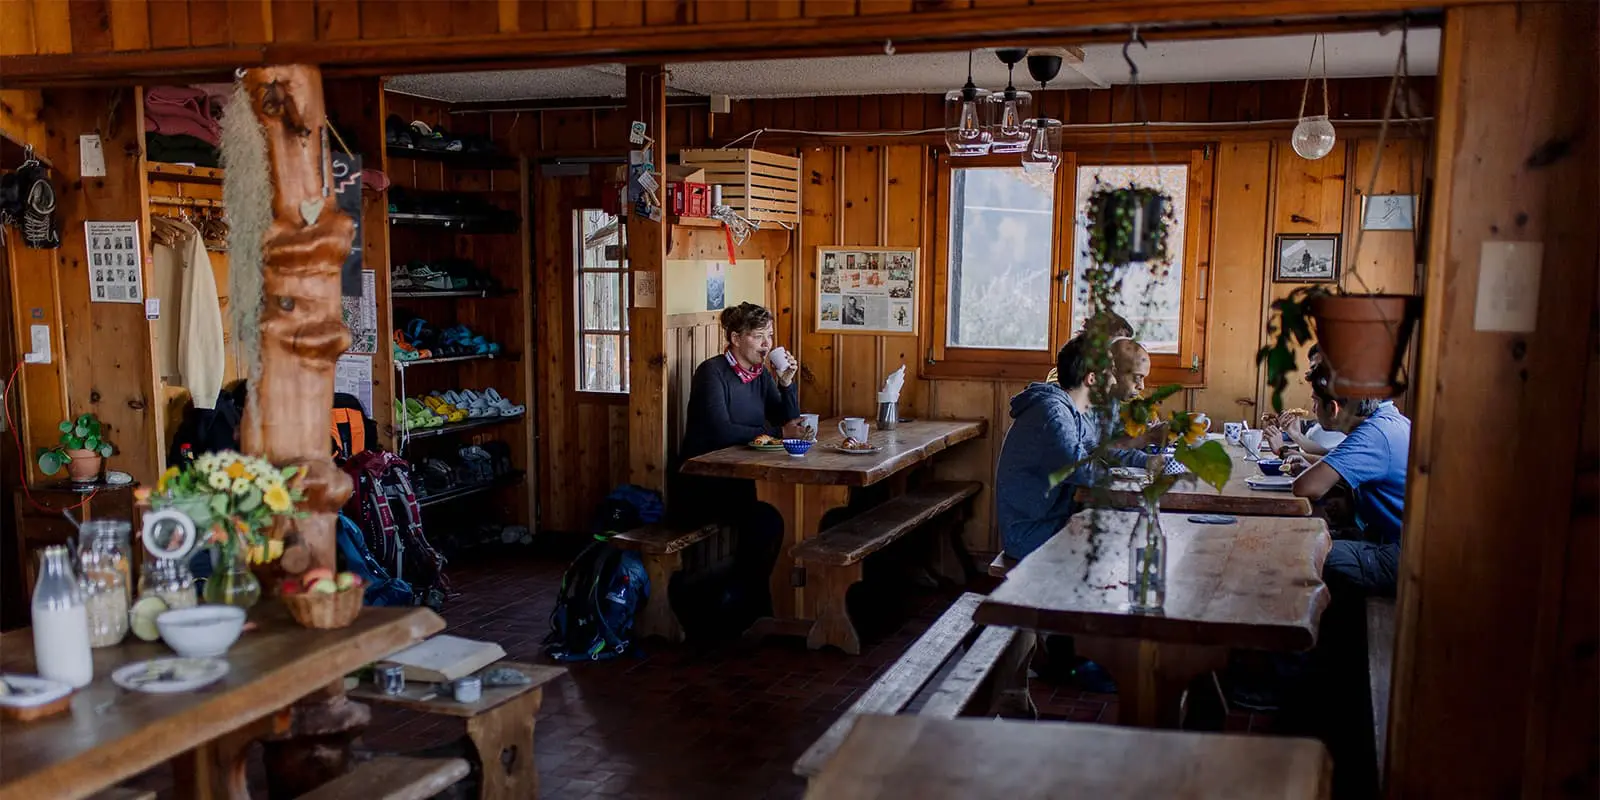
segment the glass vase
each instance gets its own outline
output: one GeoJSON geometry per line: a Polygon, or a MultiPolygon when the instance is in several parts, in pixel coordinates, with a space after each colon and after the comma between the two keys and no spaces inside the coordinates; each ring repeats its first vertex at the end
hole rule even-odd
{"type": "Polygon", "coordinates": [[[230,605],[248,610],[260,599],[261,585],[247,562],[247,550],[242,547],[223,548],[219,546],[212,549],[213,573],[206,582],[202,595],[205,602],[212,604],[230,605]]]}
{"type": "Polygon", "coordinates": [[[1164,607],[1167,572],[1167,539],[1161,525],[1159,500],[1152,500],[1145,503],[1131,533],[1128,548],[1130,564],[1128,581],[1130,610],[1140,612],[1161,612],[1164,607]]]}

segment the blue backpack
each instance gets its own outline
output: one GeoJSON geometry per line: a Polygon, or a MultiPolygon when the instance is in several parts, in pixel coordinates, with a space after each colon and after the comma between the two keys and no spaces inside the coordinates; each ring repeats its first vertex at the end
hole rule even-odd
{"type": "Polygon", "coordinates": [[[414,605],[414,592],[408,583],[403,580],[394,578],[380,565],[367,548],[364,535],[356,523],[341,513],[338,517],[337,542],[337,559],[342,570],[357,574],[365,584],[364,605],[377,606],[405,606],[414,605]]]}
{"type": "Polygon", "coordinates": [[[546,655],[558,661],[589,661],[611,659],[627,651],[631,647],[635,614],[650,593],[649,579],[638,554],[612,547],[606,541],[612,533],[661,520],[663,508],[659,494],[636,486],[624,485],[613,491],[602,503],[593,520],[594,541],[575,560],[564,574],[551,620],[551,631],[544,641],[546,655]]]}

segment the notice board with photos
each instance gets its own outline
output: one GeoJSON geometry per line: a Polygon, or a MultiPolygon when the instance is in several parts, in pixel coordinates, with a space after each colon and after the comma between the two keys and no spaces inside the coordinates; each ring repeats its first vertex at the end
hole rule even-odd
{"type": "Polygon", "coordinates": [[[819,247],[817,253],[816,330],[836,333],[913,334],[918,332],[918,312],[920,292],[919,271],[920,250],[915,248],[819,247]]]}

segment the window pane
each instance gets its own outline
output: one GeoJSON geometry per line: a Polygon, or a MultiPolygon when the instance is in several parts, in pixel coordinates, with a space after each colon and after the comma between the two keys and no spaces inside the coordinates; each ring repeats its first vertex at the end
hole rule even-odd
{"type": "Polygon", "coordinates": [[[588,334],[583,337],[582,350],[582,378],[580,391],[616,392],[623,391],[620,336],[607,334],[588,334]]]}
{"type": "Polygon", "coordinates": [[[582,276],[582,286],[580,292],[582,312],[582,327],[587,330],[605,330],[612,331],[621,329],[619,286],[620,274],[612,272],[599,273],[585,272],[582,276]]]}
{"type": "Polygon", "coordinates": [[[1165,264],[1132,264],[1123,275],[1119,295],[1114,299],[1113,308],[1133,325],[1135,338],[1152,353],[1178,353],[1179,344],[1187,200],[1187,165],[1147,165],[1100,165],[1079,167],[1077,175],[1074,244],[1074,273],[1073,332],[1081,330],[1090,312],[1087,284],[1083,275],[1089,265],[1087,219],[1088,199],[1097,181],[1114,186],[1134,185],[1158,189],[1171,199],[1173,220],[1169,223],[1167,242],[1168,260],[1165,264]]]}
{"type": "Polygon", "coordinates": [[[579,229],[578,249],[581,267],[616,267],[621,265],[621,226],[617,217],[597,209],[586,209],[575,212],[579,219],[579,229]],[[608,245],[612,251],[615,258],[606,258],[608,245]]]}
{"type": "Polygon", "coordinates": [[[1039,350],[1048,350],[1051,290],[1054,186],[1052,177],[1028,175],[1019,168],[952,169],[949,274],[950,283],[949,346],[1039,350]]]}
{"type": "Polygon", "coordinates": [[[629,310],[631,307],[631,274],[624,271],[621,275],[621,313],[622,328],[625,332],[630,329],[629,310]]]}

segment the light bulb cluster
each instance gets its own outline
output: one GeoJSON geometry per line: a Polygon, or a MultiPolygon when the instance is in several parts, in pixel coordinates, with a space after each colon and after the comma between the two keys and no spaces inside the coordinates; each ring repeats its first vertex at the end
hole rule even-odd
{"type": "MultiPolygon", "coordinates": [[[[976,87],[971,76],[971,58],[969,53],[969,74],[965,86],[945,94],[945,138],[952,156],[978,156],[990,154],[1022,154],[1023,168],[1030,172],[1053,172],[1060,159],[1062,123],[1058,120],[1031,117],[1033,96],[1030,92],[1017,89],[1010,77],[1004,90],[992,92],[976,87]]],[[[1010,71],[1028,54],[1025,49],[1011,48],[997,51],[997,55],[1010,71]]]]}

